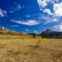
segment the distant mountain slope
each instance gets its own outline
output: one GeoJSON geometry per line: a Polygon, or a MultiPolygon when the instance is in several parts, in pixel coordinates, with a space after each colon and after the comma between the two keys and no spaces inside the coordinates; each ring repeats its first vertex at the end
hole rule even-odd
{"type": "Polygon", "coordinates": [[[40,35],[40,36],[48,38],[62,38],[62,32],[52,31],[54,30],[48,29],[47,30],[42,32],[40,35]]]}

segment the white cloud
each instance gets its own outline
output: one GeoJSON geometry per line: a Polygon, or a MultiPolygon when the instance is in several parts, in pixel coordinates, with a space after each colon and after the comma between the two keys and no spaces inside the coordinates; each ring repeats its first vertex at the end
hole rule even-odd
{"type": "Polygon", "coordinates": [[[1,9],[0,10],[0,17],[3,17],[7,15],[7,12],[1,9]]]}
{"type": "Polygon", "coordinates": [[[45,25],[49,23],[53,23],[54,22],[55,23],[59,21],[57,18],[52,18],[54,17],[51,18],[43,24],[45,25]]]}
{"type": "Polygon", "coordinates": [[[15,9],[8,12],[12,13],[19,10],[23,8],[23,6],[21,6],[21,5],[16,3],[15,5],[17,5],[13,8],[15,9]]]}
{"type": "Polygon", "coordinates": [[[47,13],[49,15],[43,16],[41,16],[41,19],[45,20],[45,24],[47,24],[52,22],[56,23],[55,22],[61,21],[59,19],[61,15],[62,17],[62,2],[61,2],[58,0],[37,0],[38,3],[41,11],[43,11],[43,13],[47,13]],[[46,6],[49,4],[47,3],[51,3],[53,6],[53,13],[50,8],[46,8],[46,6]]]}
{"type": "Polygon", "coordinates": [[[8,12],[11,13],[15,12],[15,10],[11,10],[11,11],[8,12]]]}
{"type": "Polygon", "coordinates": [[[47,6],[46,0],[37,0],[38,3],[40,7],[44,7],[47,6]]]}
{"type": "Polygon", "coordinates": [[[59,0],[37,0],[38,3],[40,8],[42,7],[46,7],[48,5],[48,1],[49,2],[53,4],[56,2],[59,2],[59,0]]]}
{"type": "Polygon", "coordinates": [[[22,8],[22,6],[16,2],[13,4],[15,4],[15,8],[18,10],[22,8]]]}
{"type": "Polygon", "coordinates": [[[50,9],[45,9],[44,12],[50,15],[54,15],[53,14],[50,9]]]}
{"type": "Polygon", "coordinates": [[[44,12],[48,13],[49,15],[53,15],[54,14],[56,16],[62,16],[62,2],[60,3],[59,4],[59,0],[37,0],[38,3],[41,11],[43,11],[43,8],[44,8],[48,5],[48,2],[53,4],[53,9],[54,13],[52,12],[51,11],[51,10],[47,8],[45,9],[44,10],[44,12]]]}
{"type": "Polygon", "coordinates": [[[62,23],[59,25],[53,26],[53,29],[56,31],[61,31],[62,33],[62,23]]]}
{"type": "Polygon", "coordinates": [[[39,20],[44,20],[42,21],[44,24],[45,25],[49,23],[54,23],[58,22],[60,18],[58,17],[59,18],[52,16],[45,15],[47,16],[44,15],[41,15],[39,18],[39,20]]]}
{"type": "Polygon", "coordinates": [[[27,15],[25,16],[29,18],[31,16],[32,15],[27,15]]]}
{"type": "Polygon", "coordinates": [[[54,22],[58,22],[59,20],[56,18],[53,19],[54,22]]]}
{"type": "Polygon", "coordinates": [[[28,30],[30,29],[25,29],[26,32],[30,31],[28,30]]]}
{"type": "Polygon", "coordinates": [[[26,25],[31,26],[38,25],[40,23],[38,21],[34,20],[22,21],[16,21],[12,20],[12,22],[17,22],[15,23],[26,25]]]}
{"type": "Polygon", "coordinates": [[[60,17],[50,16],[52,17],[48,16],[44,16],[40,17],[44,20],[44,25],[51,23],[56,23],[60,21],[60,17]]]}
{"type": "Polygon", "coordinates": [[[3,11],[0,9],[0,16],[3,17],[4,17],[3,11]]]}
{"type": "Polygon", "coordinates": [[[59,0],[37,0],[37,2],[40,8],[40,10],[45,12],[49,14],[49,15],[53,15],[53,14],[56,16],[62,16],[62,3],[59,3],[59,0]],[[45,7],[49,4],[48,3],[54,4],[53,5],[54,14],[53,12],[52,13],[50,9],[44,9],[43,11],[43,8],[47,8],[45,7]]]}
{"type": "Polygon", "coordinates": [[[53,8],[55,16],[62,16],[62,2],[60,3],[55,3],[53,6],[53,8]]]}
{"type": "Polygon", "coordinates": [[[21,9],[23,7],[19,4],[18,3],[17,9],[21,9]]]}
{"type": "Polygon", "coordinates": [[[40,33],[36,30],[35,30],[32,32],[38,34],[40,33]]]}

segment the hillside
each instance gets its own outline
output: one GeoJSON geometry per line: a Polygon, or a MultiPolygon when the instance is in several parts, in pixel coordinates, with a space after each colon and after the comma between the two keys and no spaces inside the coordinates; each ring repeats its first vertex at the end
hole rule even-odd
{"type": "Polygon", "coordinates": [[[21,39],[26,38],[33,38],[33,36],[31,35],[25,34],[18,32],[10,30],[2,26],[0,26],[0,39],[9,38],[23,38],[21,39]]]}
{"type": "Polygon", "coordinates": [[[12,35],[16,34],[20,34],[20,33],[13,31],[10,30],[2,26],[0,26],[0,34],[8,34],[12,35]]]}
{"type": "Polygon", "coordinates": [[[1,34],[10,35],[18,35],[23,36],[27,37],[25,36],[30,37],[34,37],[38,36],[36,37],[40,36],[48,38],[62,38],[62,32],[58,32],[51,29],[48,29],[44,31],[39,34],[33,33],[23,34],[18,32],[12,31],[4,27],[0,26],[0,36],[1,34]]]}
{"type": "Polygon", "coordinates": [[[38,47],[34,47],[36,46],[38,41],[39,41],[39,38],[30,38],[32,37],[25,38],[28,36],[23,37],[25,36],[21,37],[23,36],[11,35],[0,35],[0,62],[62,62],[62,39],[45,39],[47,38],[43,39],[41,37],[41,41],[38,47]]]}
{"type": "Polygon", "coordinates": [[[34,36],[32,37],[38,36],[48,38],[62,38],[62,32],[55,31],[51,29],[48,29],[44,31],[39,34],[33,33],[29,33],[27,34],[34,36]]]}
{"type": "MultiPolygon", "coordinates": [[[[45,38],[43,39],[39,37],[35,37],[31,36],[34,34],[29,35],[25,34],[19,34],[21,33],[17,34],[16,33],[18,32],[14,32],[7,29],[3,29],[1,26],[0,32],[1,30],[0,37],[0,62],[62,62],[62,41],[61,43],[62,39],[47,39],[45,38]],[[40,42],[37,48],[36,45],[37,45],[39,41],[40,39],[40,42]]],[[[53,32],[51,30],[47,32],[53,32]]],[[[37,36],[36,34],[35,36],[37,36]]]]}
{"type": "Polygon", "coordinates": [[[46,29],[48,30],[42,32],[40,35],[40,36],[48,38],[62,38],[62,32],[58,32],[50,29],[46,29]]]}

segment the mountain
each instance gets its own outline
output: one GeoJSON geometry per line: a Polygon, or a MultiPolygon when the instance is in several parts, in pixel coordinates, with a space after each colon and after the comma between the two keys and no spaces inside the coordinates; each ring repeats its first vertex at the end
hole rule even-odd
{"type": "Polygon", "coordinates": [[[0,26],[0,32],[8,32],[9,30],[2,26],[0,26]]]}
{"type": "Polygon", "coordinates": [[[14,31],[12,31],[2,26],[0,26],[0,34],[11,34],[9,35],[19,34],[17,35],[22,34],[14,31]]]}
{"type": "Polygon", "coordinates": [[[23,36],[24,34],[24,36],[28,35],[26,36],[30,35],[34,37],[37,36],[41,36],[47,38],[62,38],[62,32],[58,32],[51,29],[48,29],[39,34],[33,33],[23,34],[18,32],[12,31],[2,26],[0,26],[0,34],[4,34],[7,35],[5,34],[15,35],[19,35],[23,36]]]}
{"type": "Polygon", "coordinates": [[[48,29],[44,31],[40,34],[40,36],[48,38],[62,38],[62,32],[58,32],[51,29],[48,29]]]}

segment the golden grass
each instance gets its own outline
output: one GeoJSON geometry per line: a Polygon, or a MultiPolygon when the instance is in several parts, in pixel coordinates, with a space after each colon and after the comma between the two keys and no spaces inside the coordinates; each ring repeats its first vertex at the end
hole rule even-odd
{"type": "Polygon", "coordinates": [[[44,41],[40,42],[39,47],[35,48],[34,46],[36,46],[36,45],[39,40],[39,38],[34,38],[27,36],[29,37],[24,36],[20,36],[10,35],[0,35],[0,62],[62,62],[62,39],[44,39],[42,40],[44,41]]]}

